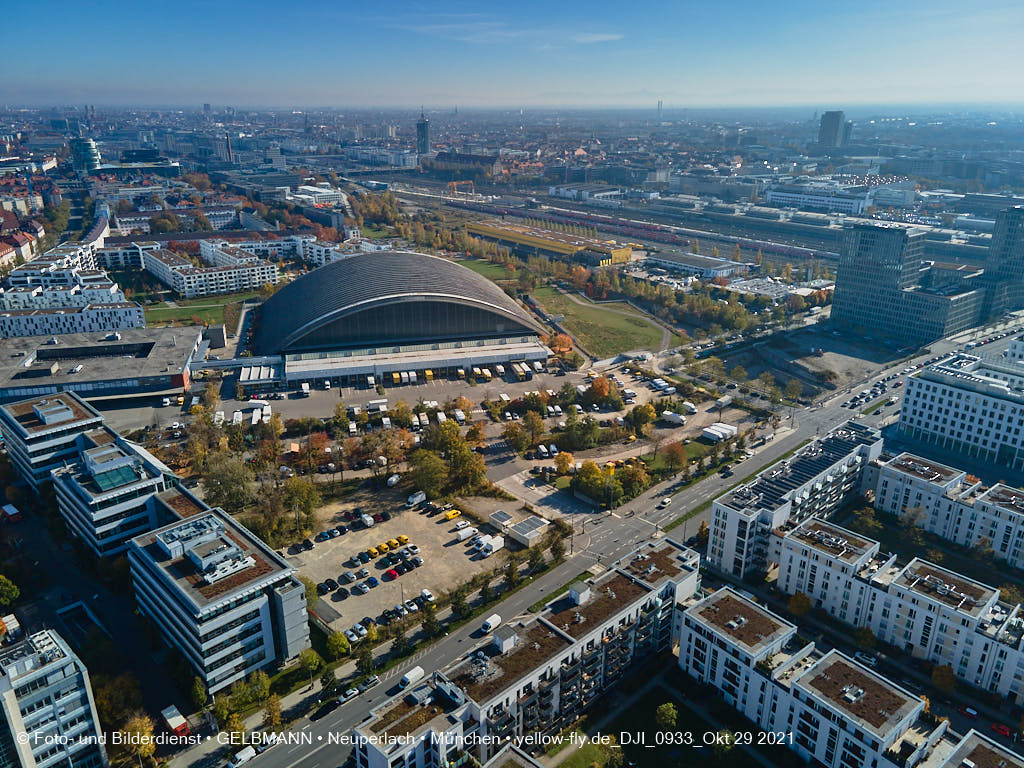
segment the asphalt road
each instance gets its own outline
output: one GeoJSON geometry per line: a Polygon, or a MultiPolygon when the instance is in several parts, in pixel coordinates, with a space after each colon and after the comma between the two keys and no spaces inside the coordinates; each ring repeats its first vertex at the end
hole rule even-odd
{"type": "MultiPolygon", "coordinates": [[[[971,333],[930,344],[930,352],[908,361],[894,362],[865,381],[833,394],[825,403],[797,412],[792,425],[787,418],[779,431],[791,430],[757,451],[753,457],[733,464],[733,477],[725,478],[717,474],[672,495],[672,502],[665,509],[656,509],[659,500],[669,495],[664,486],[651,490],[616,512],[588,515],[578,525],[571,544],[573,549],[565,562],[494,608],[506,622],[526,613],[529,606],[595,564],[608,563],[629,553],[638,543],[690,510],[727,490],[752,473],[757,472],[807,440],[816,438],[852,417],[870,425],[891,419],[894,411],[890,407],[877,416],[861,416],[859,410],[840,407],[850,394],[885,376],[936,355],[951,351],[980,334],[971,333]]],[[[404,662],[381,685],[343,705],[314,723],[304,717],[292,730],[305,734],[307,743],[278,746],[251,761],[252,768],[319,768],[331,764],[341,766],[350,752],[349,746],[329,742],[330,733],[342,737],[397,691],[396,681],[404,671],[418,664],[428,670],[443,668],[473,649],[480,642],[478,625],[472,624],[452,633],[404,662]]],[[[710,508],[670,534],[679,541],[696,532],[700,521],[709,518],[710,508]]],[[[1010,341],[1006,339],[975,351],[996,356],[1010,341]]],[[[883,659],[883,669],[899,669],[892,661],[883,659]]],[[[972,724],[965,721],[956,723],[965,729],[972,724]]]]}

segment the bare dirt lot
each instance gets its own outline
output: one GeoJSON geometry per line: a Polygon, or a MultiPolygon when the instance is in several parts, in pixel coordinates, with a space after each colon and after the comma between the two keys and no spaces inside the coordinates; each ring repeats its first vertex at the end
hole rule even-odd
{"type": "MultiPolygon", "coordinates": [[[[445,520],[443,514],[430,516],[418,510],[406,510],[403,502],[410,490],[385,489],[372,495],[365,493],[322,508],[320,512],[321,530],[343,523],[343,511],[359,507],[370,513],[388,510],[393,517],[368,529],[360,528],[333,539],[316,543],[312,551],[289,551],[286,556],[297,568],[300,575],[318,584],[329,578],[342,582],[339,576],[346,571],[356,572],[359,568],[345,564],[350,557],[404,534],[419,548],[424,564],[393,580],[384,576],[388,569],[380,555],[362,566],[381,583],[364,595],[353,593],[343,598],[340,591],[322,597],[316,611],[335,630],[347,629],[365,616],[376,617],[401,601],[416,598],[425,587],[439,596],[471,578],[476,573],[499,567],[504,563],[505,553],[501,552],[490,558],[471,557],[466,548],[468,542],[458,542],[456,538],[456,520],[445,520]]],[[[350,592],[353,584],[342,584],[350,592]]]]}

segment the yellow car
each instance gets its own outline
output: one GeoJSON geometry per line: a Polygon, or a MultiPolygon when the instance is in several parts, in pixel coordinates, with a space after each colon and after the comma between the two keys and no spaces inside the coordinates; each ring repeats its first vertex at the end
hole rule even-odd
{"type": "Polygon", "coordinates": [[[381,542],[383,543],[378,544],[376,548],[380,553],[385,553],[389,551],[389,544],[381,542]]]}
{"type": "Polygon", "coordinates": [[[387,543],[388,547],[393,550],[398,549],[400,545],[397,539],[390,539],[387,543]]]}
{"type": "Polygon", "coordinates": [[[399,544],[403,545],[408,544],[410,540],[407,535],[402,534],[397,537],[399,544]]]}
{"type": "Polygon", "coordinates": [[[637,438],[636,437],[635,435],[629,435],[626,440],[627,443],[631,443],[635,442],[637,438]]]}
{"type": "Polygon", "coordinates": [[[445,519],[449,521],[461,516],[461,511],[457,509],[452,509],[445,513],[445,519]]]}
{"type": "Polygon", "coordinates": [[[367,554],[372,558],[374,558],[378,557],[379,553],[379,552],[376,548],[372,547],[367,550],[367,554]]]}

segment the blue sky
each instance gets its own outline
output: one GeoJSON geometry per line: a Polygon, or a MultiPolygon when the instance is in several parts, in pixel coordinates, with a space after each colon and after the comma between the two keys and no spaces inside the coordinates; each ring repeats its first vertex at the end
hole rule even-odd
{"type": "Polygon", "coordinates": [[[4,59],[0,101],[9,103],[192,104],[358,106],[458,105],[463,106],[650,106],[663,98],[666,107],[1024,102],[1024,4],[1018,0],[859,0],[852,2],[789,0],[615,0],[545,0],[393,2],[178,0],[172,3],[46,0],[16,3],[4,11],[5,38],[24,46],[4,59]]]}

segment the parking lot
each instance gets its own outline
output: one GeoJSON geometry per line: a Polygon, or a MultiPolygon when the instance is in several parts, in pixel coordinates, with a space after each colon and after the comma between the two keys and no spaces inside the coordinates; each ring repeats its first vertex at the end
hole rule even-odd
{"type": "Polygon", "coordinates": [[[403,503],[408,490],[397,492],[390,489],[374,496],[374,503],[360,505],[358,501],[328,505],[319,511],[322,529],[344,525],[350,528],[348,532],[328,540],[315,542],[312,551],[296,547],[286,553],[290,562],[296,566],[300,575],[320,585],[330,578],[340,583],[340,588],[322,596],[315,610],[334,630],[346,630],[367,615],[377,620],[385,610],[395,608],[399,603],[417,598],[425,587],[437,596],[451,590],[477,573],[499,567],[504,564],[504,553],[500,552],[488,559],[470,555],[468,541],[458,542],[456,527],[462,519],[475,526],[471,519],[463,515],[447,521],[443,513],[429,514],[422,509],[406,510],[403,503]],[[407,564],[415,557],[422,558],[422,565],[396,577],[388,577],[387,572],[395,566],[392,549],[364,562],[352,563],[351,558],[401,536],[408,537],[408,544],[402,544],[398,549],[417,548],[403,562],[407,564]],[[345,519],[346,513],[353,513],[357,507],[370,514],[389,511],[390,519],[377,522],[369,529],[345,519]],[[372,577],[379,583],[363,595],[353,590],[356,585],[366,583],[372,577]],[[356,575],[356,581],[346,580],[342,576],[346,571],[356,575]]]}

